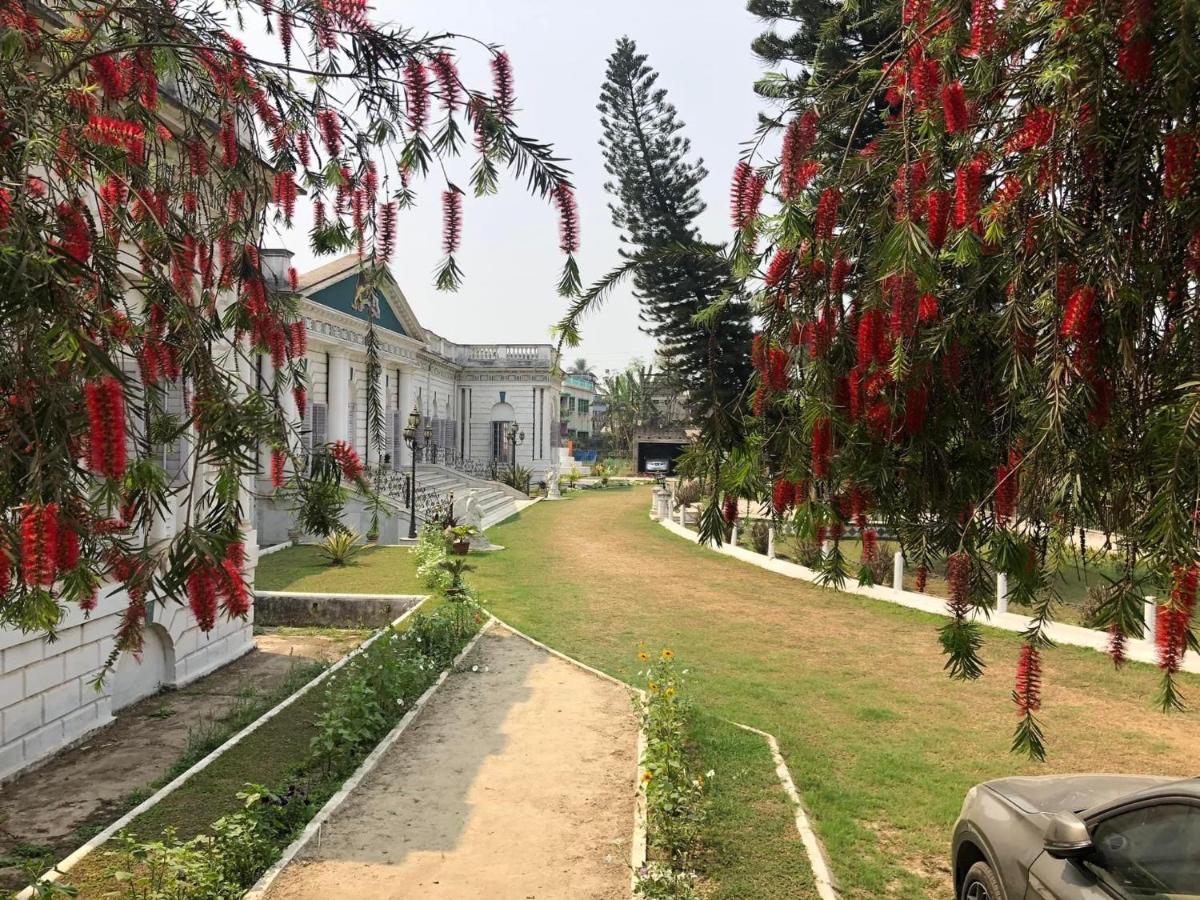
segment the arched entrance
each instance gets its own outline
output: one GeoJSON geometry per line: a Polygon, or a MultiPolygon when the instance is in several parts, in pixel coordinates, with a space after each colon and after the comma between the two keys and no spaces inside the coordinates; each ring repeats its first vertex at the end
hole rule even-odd
{"type": "Polygon", "coordinates": [[[511,446],[508,441],[507,434],[509,425],[517,420],[514,408],[503,399],[493,406],[490,414],[492,459],[506,465],[511,465],[511,446]]]}
{"type": "Polygon", "coordinates": [[[112,682],[112,709],[116,711],[158,691],[163,684],[174,681],[174,649],[172,639],[164,627],[155,622],[145,627],[143,647],[140,659],[128,651],[122,653],[117,662],[112,682]]]}

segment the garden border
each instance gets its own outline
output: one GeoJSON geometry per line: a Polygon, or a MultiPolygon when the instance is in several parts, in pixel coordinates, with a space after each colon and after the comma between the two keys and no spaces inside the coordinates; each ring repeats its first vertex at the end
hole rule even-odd
{"type": "Polygon", "coordinates": [[[817,892],[821,900],[840,900],[835,879],[830,866],[827,851],[815,830],[811,819],[795,784],[775,736],[754,727],[730,720],[731,724],[743,730],[762,736],[768,745],[775,763],[777,776],[794,807],[794,820],[810,863],[817,892]]]}
{"type": "MultiPolygon", "coordinates": [[[[83,844],[49,870],[40,876],[38,883],[59,881],[94,850],[105,843],[139,816],[156,805],[247,737],[349,662],[385,633],[386,628],[380,628],[372,635],[321,673],[231,737],[192,766],[83,844]]],[[[416,612],[429,598],[425,596],[386,627],[394,627],[416,612]]],[[[16,895],[16,900],[30,900],[35,896],[33,886],[28,886],[16,895]]]]}
{"type": "MultiPolygon", "coordinates": [[[[821,584],[819,573],[798,564],[769,557],[727,544],[716,546],[702,544],[698,534],[667,518],[656,521],[668,531],[712,551],[787,577],[802,580],[845,593],[867,597],[943,617],[949,617],[945,598],[878,585],[866,587],[848,575],[840,588],[821,584]]],[[[1052,644],[1074,646],[1106,653],[1110,637],[1106,632],[1055,622],[1048,626],[1046,633],[1052,644]]],[[[975,611],[972,618],[984,625],[1008,632],[1025,633],[1033,618],[1010,612],[988,612],[975,611]]],[[[1128,643],[1127,657],[1130,661],[1157,666],[1157,649],[1152,635],[1151,639],[1133,640],[1128,643]]],[[[1200,655],[1188,653],[1182,661],[1181,670],[1200,675],[1200,655]]]]}
{"type": "Polygon", "coordinates": [[[326,802],[313,818],[306,824],[300,835],[287,846],[276,861],[243,896],[243,900],[257,900],[264,897],[277,878],[314,836],[318,837],[324,824],[348,798],[351,793],[378,764],[382,757],[398,740],[438,689],[497,620],[490,616],[480,629],[414,703],[399,722],[375,747],[354,772],[326,802]]]}

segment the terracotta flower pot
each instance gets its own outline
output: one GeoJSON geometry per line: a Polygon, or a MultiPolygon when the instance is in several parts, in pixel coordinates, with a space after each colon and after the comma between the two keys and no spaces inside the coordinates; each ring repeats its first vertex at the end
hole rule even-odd
{"type": "Polygon", "coordinates": [[[460,540],[454,541],[452,545],[452,550],[455,555],[464,556],[468,554],[470,546],[470,542],[469,539],[460,540]]]}

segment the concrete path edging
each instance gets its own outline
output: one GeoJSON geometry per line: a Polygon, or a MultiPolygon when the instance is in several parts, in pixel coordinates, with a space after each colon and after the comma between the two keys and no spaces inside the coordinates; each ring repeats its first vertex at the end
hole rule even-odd
{"type": "MultiPolygon", "coordinates": [[[[787,577],[820,584],[819,574],[813,570],[795,563],[768,557],[743,548],[724,544],[716,546],[702,544],[698,534],[667,518],[658,522],[668,531],[712,551],[787,577]]],[[[949,617],[945,598],[877,585],[866,586],[847,576],[842,587],[829,589],[866,597],[944,617],[949,617]]],[[[1109,641],[1107,632],[1056,622],[1049,625],[1045,632],[1053,644],[1075,646],[1106,653],[1109,641]]],[[[1029,629],[1033,618],[1015,613],[976,612],[972,618],[984,625],[1005,631],[1023,633],[1029,629]]],[[[1154,640],[1129,640],[1126,655],[1129,660],[1157,666],[1157,650],[1154,640]]],[[[1200,675],[1200,654],[1187,654],[1182,661],[1181,670],[1200,675]]]]}
{"type": "Polygon", "coordinates": [[[497,621],[490,616],[480,629],[440,674],[433,684],[416,700],[400,721],[376,746],[354,772],[306,825],[300,835],[285,849],[280,857],[243,896],[243,900],[261,900],[278,877],[308,843],[315,837],[319,840],[321,831],[325,823],[348,798],[353,790],[373,771],[387,751],[396,743],[455,668],[477,644],[480,639],[497,621]]]}
{"type": "MultiPolygon", "coordinates": [[[[98,833],[40,877],[38,883],[57,882],[89,854],[131,823],[136,818],[163,800],[195,775],[208,767],[225,753],[343,667],[386,632],[382,628],[361,644],[303,686],[228,739],[198,762],[98,833]]],[[[424,598],[391,623],[390,628],[398,625],[420,608],[428,597],[424,598]]],[[[17,900],[31,900],[36,895],[31,885],[16,895],[17,900]]]]}
{"type": "Polygon", "coordinates": [[[775,763],[777,776],[794,809],[794,819],[812,869],[816,889],[821,900],[839,900],[839,896],[825,847],[817,835],[774,735],[751,726],[736,722],[730,722],[737,727],[763,737],[768,745],[775,763]]]}

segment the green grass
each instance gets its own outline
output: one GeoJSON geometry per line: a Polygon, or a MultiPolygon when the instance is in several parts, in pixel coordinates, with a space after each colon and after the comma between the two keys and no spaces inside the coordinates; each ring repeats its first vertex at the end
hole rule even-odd
{"type": "MultiPolygon", "coordinates": [[[[1010,693],[1020,636],[988,629],[984,654],[989,667],[984,679],[968,685],[946,679],[937,633],[941,618],[796,581],[744,564],[678,538],[648,519],[649,491],[643,488],[617,492],[583,492],[562,503],[541,503],[488,533],[508,550],[479,557],[473,580],[495,614],[552,646],[629,682],[636,678],[638,642],[673,648],[689,675],[697,707],[715,719],[733,719],[775,733],[831,857],[846,897],[949,898],[947,854],[950,831],[967,789],[979,781],[1007,775],[1083,771],[1152,772],[1188,775],[1200,746],[1200,716],[1193,712],[1165,717],[1151,707],[1159,673],[1137,664],[1117,673],[1103,655],[1075,647],[1048,652],[1043,717],[1051,760],[1040,765],[1008,752],[1015,715],[1010,693]]],[[[770,862],[797,876],[805,867],[785,806],[748,816],[739,802],[714,809],[714,833],[760,854],[762,869],[770,862]]],[[[737,850],[716,854],[710,878],[717,895],[755,897],[790,895],[753,879],[757,866],[741,866],[737,850]]],[[[748,768],[734,747],[713,741],[704,750],[718,776],[748,768]]],[[[1186,677],[1183,689],[1193,698],[1200,694],[1198,679],[1186,677]]]]}
{"type": "Polygon", "coordinates": [[[290,590],[315,593],[338,592],[374,594],[427,594],[417,579],[414,556],[407,547],[365,547],[345,566],[333,567],[323,558],[319,547],[306,545],[287,548],[262,558],[255,572],[255,588],[272,591],[290,590]]]}

